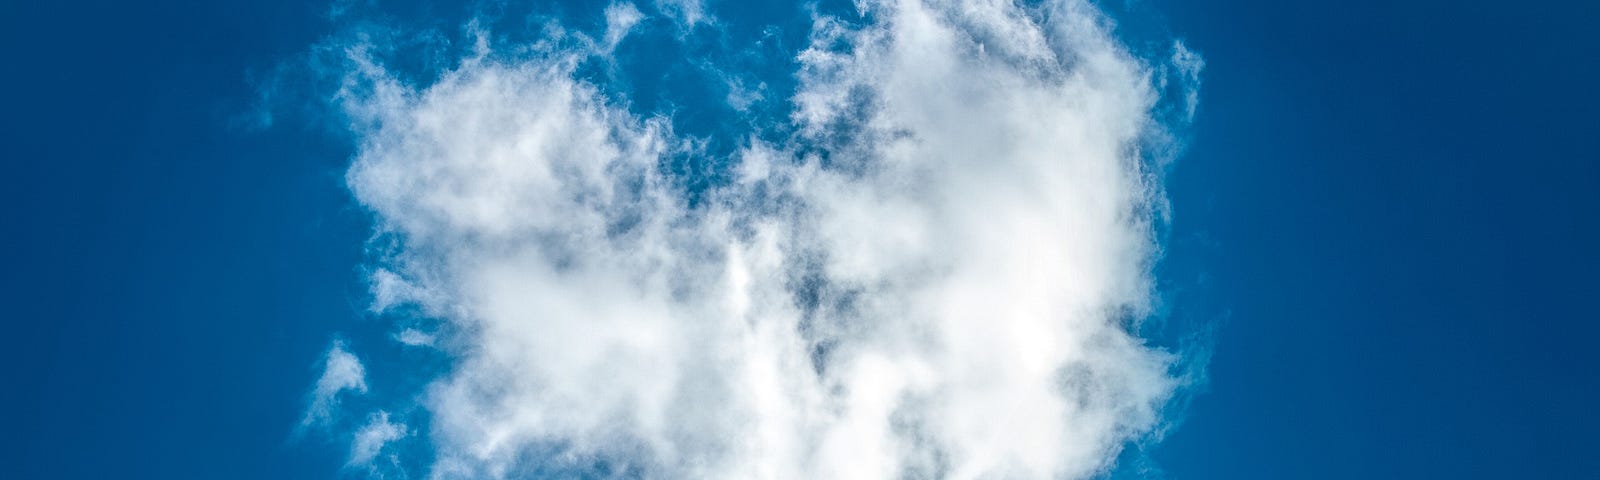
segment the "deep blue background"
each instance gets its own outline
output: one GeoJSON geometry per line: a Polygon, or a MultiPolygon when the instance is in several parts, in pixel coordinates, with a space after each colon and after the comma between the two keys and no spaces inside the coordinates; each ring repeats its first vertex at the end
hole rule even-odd
{"type": "Polygon", "coordinates": [[[303,50],[327,28],[316,20],[324,7],[307,3],[213,4],[209,2],[4,2],[0,9],[0,47],[5,65],[0,108],[0,219],[4,226],[0,295],[4,295],[0,433],[0,479],[137,478],[324,478],[337,472],[345,447],[289,440],[332,330],[362,317],[357,267],[367,228],[340,183],[347,154],[334,143],[318,147],[319,136],[293,124],[258,133],[242,126],[255,96],[246,71],[267,68],[303,50]]]}
{"type": "Polygon", "coordinates": [[[1168,26],[1206,56],[1204,101],[1188,154],[1171,179],[1178,240],[1191,252],[1210,252],[1211,291],[1228,306],[1211,367],[1211,392],[1196,401],[1185,425],[1154,455],[1174,478],[1598,478],[1600,383],[1596,302],[1600,295],[1600,123],[1600,42],[1594,35],[1600,2],[1359,1],[1319,2],[1161,0],[1149,8],[1166,13],[1168,26]]]}
{"type": "MultiPolygon", "coordinates": [[[[1600,100],[1600,43],[1591,32],[1600,6],[1584,1],[1512,5],[1488,2],[1311,2],[1149,0],[1131,9],[1164,17],[1123,19],[1127,30],[1169,30],[1206,57],[1202,106],[1187,152],[1168,180],[1176,212],[1165,270],[1200,285],[1173,305],[1219,319],[1209,390],[1192,403],[1185,424],[1148,453],[1171,478],[1592,478],[1600,469],[1593,432],[1600,428],[1594,299],[1600,298],[1600,100]]],[[[359,267],[369,225],[339,183],[349,149],[313,124],[280,124],[264,131],[246,128],[258,79],[330,31],[322,2],[263,2],[256,4],[90,2],[69,4],[11,1],[0,5],[0,205],[3,301],[0,478],[324,478],[337,474],[345,446],[291,437],[320,356],[334,334],[364,319],[359,267]]]]}

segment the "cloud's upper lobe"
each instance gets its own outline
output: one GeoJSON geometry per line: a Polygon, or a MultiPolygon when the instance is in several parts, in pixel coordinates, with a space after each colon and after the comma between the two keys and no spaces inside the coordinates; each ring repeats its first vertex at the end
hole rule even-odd
{"type": "MultiPolygon", "coordinates": [[[[1157,251],[1151,219],[1161,188],[1142,148],[1163,129],[1150,115],[1158,99],[1150,68],[1115,42],[1103,17],[1086,2],[1064,0],[1023,7],[1004,1],[865,2],[855,19],[818,15],[799,59],[790,115],[765,120],[790,133],[778,141],[750,134],[728,161],[729,178],[690,201],[682,180],[662,168],[669,156],[704,154],[665,117],[641,115],[577,73],[580,64],[611,52],[643,15],[633,5],[607,8],[612,25],[586,47],[503,47],[489,39],[441,77],[419,85],[400,80],[361,43],[347,45],[343,85],[336,97],[359,143],[347,183],[399,247],[383,256],[374,283],[378,309],[409,305],[438,322],[425,332],[408,327],[395,335],[411,348],[437,348],[453,360],[417,399],[430,421],[422,433],[391,412],[375,413],[352,447],[352,463],[371,461],[392,441],[424,437],[434,451],[421,475],[458,478],[606,472],[652,478],[1085,478],[1104,471],[1124,445],[1157,427],[1162,407],[1178,387],[1174,355],[1146,345],[1135,325],[1152,304],[1151,266],[1157,251]]],[[[724,20],[698,16],[689,28],[724,20]]]]}

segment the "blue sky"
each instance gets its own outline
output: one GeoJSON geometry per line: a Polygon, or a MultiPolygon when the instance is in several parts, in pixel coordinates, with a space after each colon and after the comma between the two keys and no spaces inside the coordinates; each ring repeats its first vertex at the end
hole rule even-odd
{"type": "MultiPolygon", "coordinates": [[[[1162,230],[1147,337],[1203,369],[1208,381],[1178,387],[1162,413],[1163,439],[1105,437],[1133,441],[1110,478],[1581,478],[1594,472],[1598,360],[1589,344],[1598,329],[1588,302],[1599,294],[1600,105],[1588,92],[1600,77],[1600,44],[1585,28],[1600,12],[1586,1],[1509,6],[1484,2],[1347,2],[1319,6],[1242,1],[1101,4],[1118,25],[1108,35],[1153,65],[1167,60],[1175,38],[1205,58],[1193,123],[1161,117],[1185,146],[1163,181],[1172,219],[1162,230]]],[[[413,30],[434,28],[459,41],[469,7],[381,2],[332,20],[326,2],[142,7],[106,2],[71,6],[12,3],[3,7],[5,46],[4,182],[7,330],[3,476],[22,478],[358,478],[395,469],[350,467],[353,434],[382,410],[411,433],[380,451],[417,477],[454,445],[436,438],[433,419],[455,404],[414,400],[425,384],[468,369],[470,356],[407,347],[394,339],[405,327],[449,336],[450,321],[418,300],[373,314],[373,272],[396,268],[382,223],[415,220],[414,191],[350,188],[346,171],[362,157],[381,167],[409,159],[361,143],[436,147],[450,142],[422,132],[360,129],[359,113],[324,100],[347,65],[318,56],[318,46],[342,46],[375,19],[413,30]],[[343,392],[329,422],[307,422],[328,353],[336,344],[361,358],[367,393],[343,392]]],[[[799,7],[748,10],[731,2],[707,3],[725,33],[675,41],[673,11],[640,1],[643,24],[612,51],[616,66],[585,60],[571,77],[603,84],[598,96],[627,99],[634,115],[671,112],[672,141],[705,137],[704,146],[662,154],[666,171],[697,191],[740,178],[728,162],[752,137],[777,142],[799,127],[770,119],[788,117],[797,59],[812,22],[799,7]],[[771,95],[740,113],[727,101],[726,78],[767,85],[771,95]],[[770,49],[738,53],[768,25],[781,26],[770,49]]],[[[603,3],[514,7],[485,26],[519,40],[539,37],[523,14],[537,11],[598,38],[606,23],[603,3]]],[[[381,57],[391,78],[429,77],[456,67],[462,48],[430,60],[403,42],[381,57]]],[[[441,242],[411,253],[445,270],[479,254],[441,242]]],[[[1128,392],[1163,383],[1114,368],[1098,371],[1128,392]]],[[[849,159],[849,140],[790,144],[849,159]]],[[[648,125],[624,121],[611,134],[647,138],[648,125]]],[[[852,78],[811,80],[825,87],[880,74],[862,66],[852,78]]],[[[378,110],[379,124],[417,113],[412,109],[378,110]]],[[[1134,363],[1158,357],[1130,348],[1116,351],[1134,363]]],[[[1101,253],[1139,250],[1108,239],[1101,253]]],[[[577,427],[565,440],[579,444],[591,430],[577,427]]],[[[533,465],[525,474],[580,467],[533,465]]],[[[584,467],[617,469],[615,458],[584,467]]],[[[1136,430],[1153,426],[1116,414],[1136,430]]],[[[1156,108],[1171,108],[1176,85],[1156,108]]]]}

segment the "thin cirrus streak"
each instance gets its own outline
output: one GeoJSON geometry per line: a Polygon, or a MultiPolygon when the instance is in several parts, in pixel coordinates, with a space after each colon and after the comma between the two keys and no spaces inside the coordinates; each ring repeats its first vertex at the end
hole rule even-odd
{"type": "Polygon", "coordinates": [[[1125,445],[1156,430],[1165,404],[1181,386],[1175,354],[1146,344],[1131,321],[1150,312],[1159,182],[1141,148],[1164,129],[1152,114],[1159,96],[1149,67],[1118,44],[1102,15],[1084,1],[1060,0],[1024,7],[1005,1],[906,1],[860,3],[865,25],[819,14],[799,59],[798,84],[786,122],[790,138],[770,142],[752,134],[732,160],[730,179],[691,202],[662,159],[693,150],[665,118],[637,116],[574,72],[586,56],[607,55],[641,16],[632,5],[611,6],[605,40],[584,48],[496,51],[487,40],[443,76],[420,87],[402,82],[360,44],[348,45],[344,85],[336,97],[359,144],[346,180],[359,201],[376,215],[381,233],[401,240],[372,278],[377,310],[409,304],[440,323],[428,333],[409,327],[395,337],[410,348],[439,349],[453,360],[416,401],[429,418],[424,433],[400,414],[378,410],[353,438],[351,464],[369,464],[402,437],[425,434],[432,451],[421,463],[434,478],[505,478],[537,473],[602,471],[646,478],[1086,478],[1105,472],[1125,445]]]}

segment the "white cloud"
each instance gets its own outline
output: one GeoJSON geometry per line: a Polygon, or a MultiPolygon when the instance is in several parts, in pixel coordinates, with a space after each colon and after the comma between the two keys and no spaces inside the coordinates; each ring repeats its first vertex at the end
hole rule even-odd
{"type": "MultiPolygon", "coordinates": [[[[1124,444],[1156,428],[1161,407],[1176,387],[1172,355],[1145,345],[1127,323],[1149,310],[1153,255],[1150,212],[1158,190],[1140,157],[1141,140],[1159,128],[1149,116],[1156,98],[1150,73],[1109,35],[1104,18],[1085,2],[1062,0],[1029,11],[1003,1],[864,2],[880,22],[865,26],[819,18],[802,62],[793,116],[799,135],[778,146],[751,140],[730,183],[693,208],[658,166],[665,155],[689,150],[661,118],[639,118],[574,77],[575,54],[545,52],[473,56],[429,86],[407,87],[355,46],[342,102],[359,138],[359,152],[346,178],[358,198],[404,246],[374,278],[379,303],[413,302],[442,320],[454,368],[431,385],[422,406],[432,415],[433,477],[502,478],[605,462],[655,478],[1088,478],[1106,470],[1124,444]]],[[[406,430],[383,417],[359,433],[350,458],[370,458],[406,430]]]]}
{"type": "Polygon", "coordinates": [[[1201,73],[1205,65],[1204,59],[1197,53],[1191,50],[1180,40],[1175,40],[1173,44],[1173,52],[1170,59],[1170,63],[1178,72],[1184,90],[1186,121],[1192,121],[1199,105],[1199,90],[1201,82],[1201,73]]]}
{"type": "Polygon", "coordinates": [[[347,462],[347,467],[371,467],[374,461],[386,445],[403,438],[409,433],[405,425],[391,421],[388,412],[379,411],[369,416],[368,423],[359,429],[354,436],[347,462]]]}
{"type": "Polygon", "coordinates": [[[644,18],[642,14],[632,3],[613,3],[605,9],[606,27],[604,37],[603,52],[608,54],[612,52],[633,27],[644,18]]]}
{"type": "Polygon", "coordinates": [[[702,0],[655,0],[657,8],[674,20],[682,27],[691,29],[700,24],[712,21],[711,17],[706,12],[702,0]]]}
{"type": "Polygon", "coordinates": [[[434,336],[413,328],[407,328],[395,335],[395,339],[404,345],[416,347],[419,346],[432,346],[435,340],[434,336]]]}
{"type": "Polygon", "coordinates": [[[311,399],[302,421],[302,425],[313,425],[328,421],[333,416],[333,409],[338,405],[340,394],[348,390],[364,394],[367,390],[364,367],[356,356],[347,351],[342,341],[335,341],[326,354],[324,361],[324,371],[317,381],[311,394],[311,399]]]}

